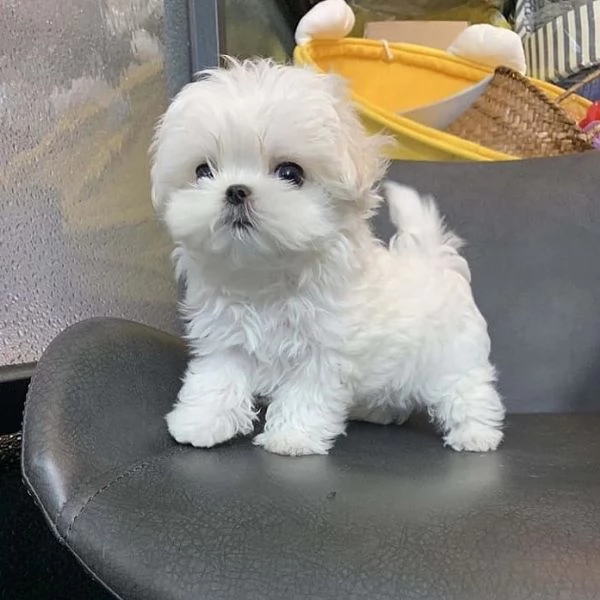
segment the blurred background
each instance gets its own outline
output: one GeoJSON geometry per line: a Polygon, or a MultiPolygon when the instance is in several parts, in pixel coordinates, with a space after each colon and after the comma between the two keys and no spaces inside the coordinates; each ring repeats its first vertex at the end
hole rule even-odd
{"type": "Polygon", "coordinates": [[[9,365],[34,362],[58,331],[83,318],[99,315],[121,316],[172,330],[176,329],[175,286],[169,268],[169,243],[153,214],[149,196],[147,151],[155,121],[167,105],[163,40],[164,12],[161,0],[102,0],[94,3],[83,0],[4,0],[0,25],[0,281],[3,292],[0,307],[0,364],[9,365]]]}

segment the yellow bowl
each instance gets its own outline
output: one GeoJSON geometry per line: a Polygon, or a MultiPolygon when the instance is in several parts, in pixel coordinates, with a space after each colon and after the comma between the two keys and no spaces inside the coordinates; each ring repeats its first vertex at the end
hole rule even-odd
{"type": "MultiPolygon", "coordinates": [[[[451,161],[455,160],[478,161],[513,160],[518,157],[493,150],[421,124],[400,115],[399,113],[438,102],[466,90],[486,78],[494,71],[490,68],[460,59],[443,51],[409,44],[384,44],[380,41],[355,38],[346,38],[339,40],[316,40],[296,48],[294,54],[296,64],[309,65],[323,72],[335,72],[349,80],[353,98],[365,125],[370,132],[385,131],[395,136],[398,145],[388,151],[391,158],[410,160],[451,161]]],[[[572,96],[565,104],[567,111],[570,107],[578,114],[585,113],[590,103],[579,96],[572,96]]],[[[563,90],[546,82],[531,80],[551,98],[557,97],[563,90]]]]}

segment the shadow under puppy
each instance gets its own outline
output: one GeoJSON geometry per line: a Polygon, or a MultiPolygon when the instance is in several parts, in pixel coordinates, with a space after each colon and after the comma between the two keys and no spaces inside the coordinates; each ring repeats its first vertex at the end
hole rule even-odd
{"type": "Polygon", "coordinates": [[[154,204],[177,246],[174,254],[177,275],[185,281],[183,312],[192,355],[177,402],[167,417],[169,431],[177,441],[207,448],[253,430],[257,397],[267,398],[266,425],[253,442],[272,452],[291,455],[326,454],[350,418],[386,423],[403,421],[413,408],[424,406],[443,432],[445,443],[457,450],[484,451],[496,449],[502,438],[503,404],[494,386],[495,372],[489,361],[490,344],[486,323],[472,299],[469,267],[459,253],[461,241],[445,228],[433,200],[391,182],[383,186],[397,232],[387,249],[372,234],[368,220],[382,200],[379,185],[387,167],[380,151],[386,139],[366,134],[350,102],[345,84],[338,77],[262,60],[230,61],[227,68],[208,71],[181,91],[160,121],[152,149],[152,192],[154,204]]]}

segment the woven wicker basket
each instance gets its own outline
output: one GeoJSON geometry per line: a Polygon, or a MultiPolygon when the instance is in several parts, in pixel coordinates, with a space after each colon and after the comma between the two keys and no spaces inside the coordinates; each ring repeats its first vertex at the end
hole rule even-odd
{"type": "MultiPolygon", "coordinates": [[[[507,67],[498,67],[487,89],[466,112],[449,126],[447,132],[495,150],[523,158],[556,156],[592,150],[591,136],[581,131],[576,122],[585,115],[570,115],[558,104],[575,91],[575,87],[563,94],[553,102],[527,78],[507,67]]],[[[599,70],[593,78],[600,76],[599,70]]]]}

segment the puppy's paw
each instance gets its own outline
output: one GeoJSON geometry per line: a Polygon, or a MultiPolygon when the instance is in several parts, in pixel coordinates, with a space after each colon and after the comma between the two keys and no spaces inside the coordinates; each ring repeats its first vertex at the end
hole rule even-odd
{"type": "Polygon", "coordinates": [[[285,431],[267,431],[255,437],[253,441],[254,444],[263,448],[268,451],[276,454],[294,456],[317,455],[323,455],[327,454],[333,443],[319,438],[312,438],[305,433],[293,430],[285,431]]]}
{"type": "Polygon", "coordinates": [[[445,444],[457,451],[484,452],[496,450],[503,438],[502,430],[477,423],[465,423],[449,431],[444,438],[445,444]]]}
{"type": "Polygon", "coordinates": [[[206,406],[193,406],[179,403],[166,417],[169,432],[176,441],[182,444],[190,444],[195,447],[208,448],[227,441],[238,434],[246,435],[253,430],[253,417],[239,410],[222,410],[218,411],[208,410],[206,406]]]}

